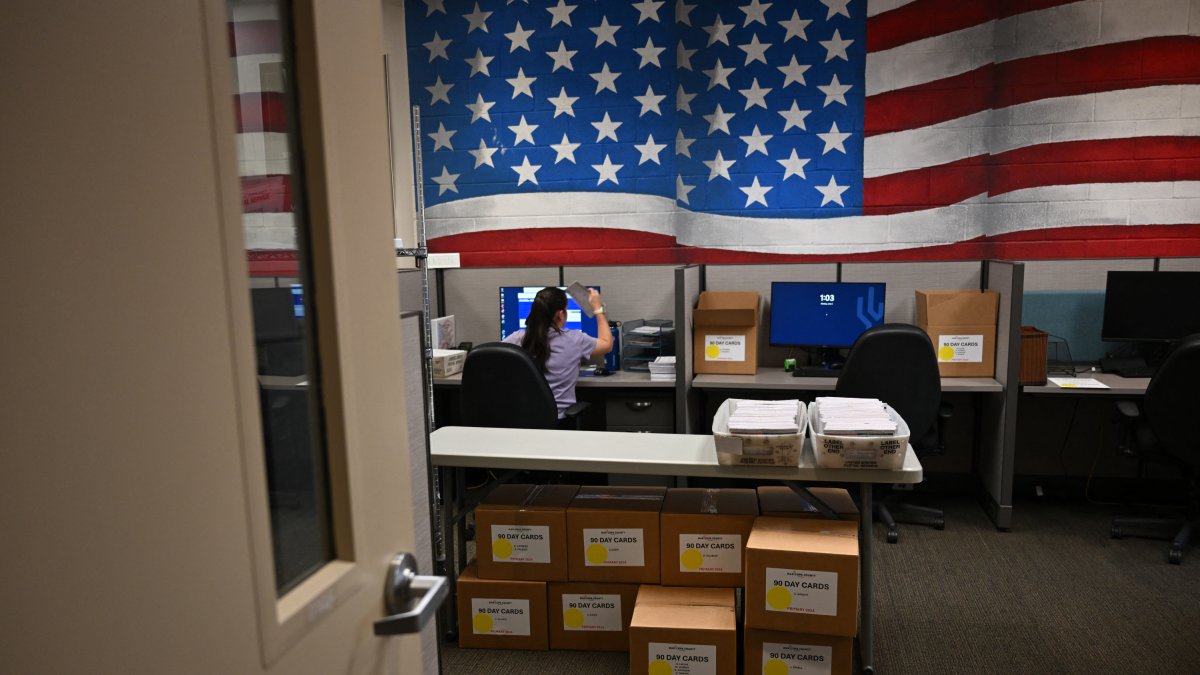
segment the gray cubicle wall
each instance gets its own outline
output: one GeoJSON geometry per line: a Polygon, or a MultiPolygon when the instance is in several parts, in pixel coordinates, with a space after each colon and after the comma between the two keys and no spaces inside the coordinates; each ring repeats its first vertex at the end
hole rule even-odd
{"type": "Polygon", "coordinates": [[[841,280],[848,282],[882,282],[886,283],[885,296],[885,322],[915,323],[915,290],[944,290],[967,289],[980,290],[983,265],[978,261],[943,261],[939,262],[871,262],[843,264],[841,280]]]}
{"type": "Polygon", "coordinates": [[[1160,260],[1159,269],[1162,271],[1200,271],[1200,258],[1164,258],[1160,260]]]}
{"type": "MultiPolygon", "coordinates": [[[[397,277],[400,299],[400,307],[402,311],[424,311],[421,286],[421,271],[417,269],[403,269],[397,271],[397,277]]],[[[437,312],[437,275],[431,270],[428,275],[429,281],[429,294],[431,309],[435,316],[437,312]]]]}
{"type": "Polygon", "coordinates": [[[1108,271],[1152,271],[1154,267],[1154,258],[1126,258],[1120,259],[1037,260],[1025,262],[1025,291],[1105,290],[1108,271]]]}
{"type": "Polygon", "coordinates": [[[554,286],[559,284],[559,267],[515,267],[511,268],[472,268],[446,269],[443,274],[445,305],[443,315],[455,315],[456,337],[458,341],[469,341],[476,345],[499,340],[499,301],[498,288],[504,286],[554,286]]]}
{"type": "Polygon", "coordinates": [[[577,281],[589,286],[600,286],[610,320],[623,321],[637,319],[674,319],[675,307],[675,266],[651,265],[625,265],[621,266],[563,267],[563,280],[566,285],[577,281]]]}
{"type": "Polygon", "coordinates": [[[693,372],[692,333],[694,312],[702,287],[702,269],[698,264],[675,269],[674,276],[675,319],[677,352],[676,367],[676,433],[703,433],[698,421],[701,415],[700,406],[700,393],[691,387],[693,372]]]}
{"type": "Polygon", "coordinates": [[[1008,529],[1012,524],[1012,502],[1016,439],[1017,401],[1019,392],[1020,321],[1025,267],[1020,263],[1000,261],[985,261],[985,290],[995,291],[999,294],[995,370],[994,378],[1004,387],[1002,392],[984,397],[980,417],[980,436],[976,465],[986,496],[984,505],[997,528],[1008,529]]]}

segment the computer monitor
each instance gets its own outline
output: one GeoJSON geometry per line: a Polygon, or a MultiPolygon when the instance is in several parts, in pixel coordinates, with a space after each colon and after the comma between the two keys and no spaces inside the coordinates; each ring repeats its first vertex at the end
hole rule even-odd
{"type": "Polygon", "coordinates": [[[795,346],[829,348],[850,347],[863,331],[883,322],[884,316],[885,283],[829,282],[772,282],[771,295],[769,341],[772,346],[795,346]]]}
{"type": "MultiPolygon", "coordinates": [[[[532,287],[499,287],[500,331],[502,340],[525,327],[525,323],[535,296],[544,286],[532,287]]],[[[595,317],[588,317],[574,300],[568,295],[567,300],[567,322],[565,328],[579,330],[593,337],[598,337],[598,325],[595,317]]],[[[599,287],[591,286],[599,291],[599,287]]],[[[565,287],[561,287],[565,292],[565,287]]]]}
{"type": "Polygon", "coordinates": [[[293,312],[296,319],[303,319],[305,315],[304,305],[303,288],[302,284],[291,284],[290,286],[293,305],[293,312]]]}
{"type": "Polygon", "coordinates": [[[1200,272],[1190,271],[1156,272],[1150,271],[1108,271],[1101,335],[1101,340],[1109,342],[1170,342],[1195,333],[1200,333],[1200,272]]]}
{"type": "Polygon", "coordinates": [[[301,336],[300,327],[295,316],[294,302],[291,290],[287,288],[255,288],[251,290],[252,309],[256,342],[261,343],[295,340],[301,336]]]}

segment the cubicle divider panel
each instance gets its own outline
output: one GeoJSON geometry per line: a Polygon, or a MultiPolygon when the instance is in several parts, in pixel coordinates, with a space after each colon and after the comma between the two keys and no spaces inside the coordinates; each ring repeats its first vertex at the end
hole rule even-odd
{"type": "Polygon", "coordinates": [[[1108,271],[1152,271],[1154,267],[1154,258],[1128,258],[1122,259],[1043,260],[1025,261],[1025,291],[1105,290],[1108,271]]]}
{"type": "Polygon", "coordinates": [[[704,431],[698,428],[700,413],[700,393],[691,387],[693,375],[692,331],[693,314],[701,291],[701,268],[698,264],[685,267],[677,268],[674,273],[675,318],[677,354],[676,361],[676,433],[700,433],[704,431]]]}
{"type": "Polygon", "coordinates": [[[500,337],[499,314],[499,288],[503,286],[559,286],[559,267],[516,267],[512,268],[462,268],[445,270],[443,275],[445,304],[444,314],[455,316],[456,334],[458,342],[467,341],[476,344],[498,341],[500,337]]]}
{"type": "Polygon", "coordinates": [[[995,379],[1004,387],[1001,393],[984,397],[980,422],[980,437],[976,467],[986,493],[985,506],[996,527],[1005,529],[1012,526],[1012,500],[1017,410],[1020,338],[1020,323],[1024,268],[1022,264],[1002,261],[987,261],[986,290],[995,291],[999,295],[995,379]]]}
{"type": "Polygon", "coordinates": [[[1159,271],[1200,271],[1200,258],[1164,258],[1159,260],[1159,271]]]}
{"type": "MultiPolygon", "coordinates": [[[[423,311],[423,305],[421,279],[422,275],[421,271],[416,269],[397,270],[397,279],[399,291],[401,311],[423,311]]],[[[433,275],[430,275],[430,281],[433,282],[433,275]]],[[[431,300],[433,296],[431,292],[431,300]]]]}
{"type": "Polygon", "coordinates": [[[885,322],[902,323],[915,323],[915,290],[981,289],[982,264],[977,261],[947,261],[943,262],[904,262],[848,263],[842,265],[841,282],[882,282],[886,283],[885,322]]]}
{"type": "Polygon", "coordinates": [[[782,368],[784,359],[797,356],[795,348],[770,346],[770,307],[771,287],[772,281],[801,281],[832,282],[837,280],[837,263],[814,263],[813,264],[715,265],[705,266],[706,290],[719,291],[757,291],[762,298],[762,319],[760,323],[758,350],[760,367],[782,368]]]}
{"type": "Polygon", "coordinates": [[[563,280],[566,285],[577,281],[589,286],[600,286],[606,305],[610,320],[625,321],[639,319],[674,319],[675,301],[675,266],[629,266],[564,267],[563,280]]]}

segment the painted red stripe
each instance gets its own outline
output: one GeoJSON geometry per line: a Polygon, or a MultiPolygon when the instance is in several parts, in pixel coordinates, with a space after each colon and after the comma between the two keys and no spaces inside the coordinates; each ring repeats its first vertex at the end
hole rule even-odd
{"type": "Polygon", "coordinates": [[[1018,14],[1072,3],[1077,0],[918,0],[908,4],[871,17],[867,21],[866,48],[868,52],[885,50],[911,42],[967,28],[1018,14]]]}
{"type": "Polygon", "coordinates": [[[277,20],[258,20],[248,21],[228,22],[228,28],[230,47],[231,56],[242,56],[256,54],[282,54],[282,24],[277,20]]]}
{"type": "Polygon", "coordinates": [[[998,195],[1026,188],[1076,184],[1200,180],[1200,137],[1141,137],[1136,138],[1064,142],[1032,146],[990,156],[977,156],[942,165],[898,173],[864,180],[864,215],[878,215],[915,211],[947,206],[981,194],[998,195]]]}
{"type": "Polygon", "coordinates": [[[238,132],[264,132],[287,133],[287,123],[285,103],[283,95],[275,92],[258,92],[235,95],[234,100],[234,107],[238,132]]]}
{"type": "Polygon", "coordinates": [[[919,85],[868,97],[865,108],[864,134],[868,136],[926,126],[984,111],[1042,99],[1160,85],[1200,83],[1200,36],[1150,38],[1137,41],[1098,46],[986,65],[973,71],[919,85]]]}
{"type": "Polygon", "coordinates": [[[286,175],[242,176],[243,212],[248,213],[283,213],[292,212],[292,196],[290,182],[290,176],[286,175]]]}

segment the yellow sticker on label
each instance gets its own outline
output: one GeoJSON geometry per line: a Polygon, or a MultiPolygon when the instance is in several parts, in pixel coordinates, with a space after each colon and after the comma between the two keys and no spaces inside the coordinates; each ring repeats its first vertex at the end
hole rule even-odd
{"type": "Polygon", "coordinates": [[[577,608],[569,608],[563,613],[564,627],[576,629],[583,625],[584,621],[584,613],[577,608]]]}
{"type": "Polygon", "coordinates": [[[716,345],[711,344],[706,347],[705,353],[710,360],[715,359],[720,355],[720,348],[716,345]]]}
{"type": "Polygon", "coordinates": [[[473,616],[473,629],[476,634],[486,634],[490,633],[493,627],[493,618],[489,615],[480,613],[473,616]]]}
{"type": "Polygon", "coordinates": [[[767,603],[774,609],[779,610],[783,610],[789,607],[792,600],[792,596],[790,591],[783,587],[774,587],[769,590],[766,595],[767,603]]]}
{"type": "Polygon", "coordinates": [[[681,553],[681,563],[683,567],[689,570],[696,570],[700,568],[704,561],[703,554],[694,549],[689,549],[681,553]]]}
{"type": "Polygon", "coordinates": [[[494,558],[499,559],[507,559],[513,554],[513,546],[508,540],[498,539],[492,542],[492,550],[494,558]]]}
{"type": "Polygon", "coordinates": [[[789,671],[788,665],[783,661],[779,659],[770,659],[763,664],[763,675],[787,675],[789,671]]]}
{"type": "Polygon", "coordinates": [[[662,659],[656,659],[650,663],[648,670],[648,675],[672,675],[673,671],[672,666],[666,661],[662,659]]]}
{"type": "Polygon", "coordinates": [[[586,548],[586,556],[589,562],[593,564],[602,564],[607,560],[608,554],[607,548],[601,544],[597,543],[593,543],[586,548]]]}
{"type": "Polygon", "coordinates": [[[939,360],[944,361],[949,361],[953,358],[955,353],[953,347],[947,345],[943,345],[938,351],[938,356],[939,360]]]}

